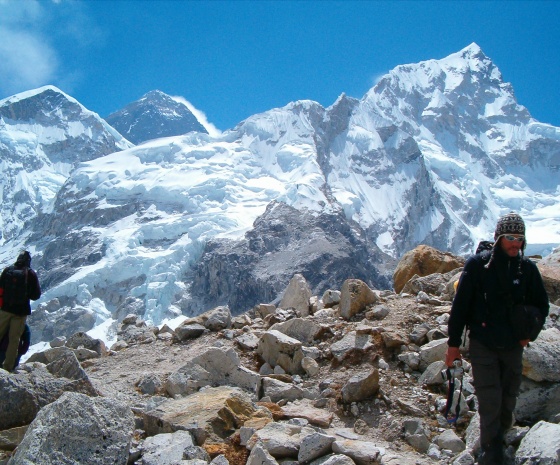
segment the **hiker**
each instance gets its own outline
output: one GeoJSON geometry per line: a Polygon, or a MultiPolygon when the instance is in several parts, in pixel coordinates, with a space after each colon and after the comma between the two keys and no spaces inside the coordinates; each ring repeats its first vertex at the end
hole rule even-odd
{"type": "MultiPolygon", "coordinates": [[[[19,342],[17,355],[16,360],[14,365],[14,369],[18,366],[21,358],[25,354],[26,354],[29,348],[31,335],[29,326],[26,324],[22,335],[19,342]]],[[[6,352],[8,345],[9,340],[9,336],[8,331],[0,342],[0,366],[2,366],[6,356],[6,352]]]]}
{"type": "Polygon", "coordinates": [[[454,361],[461,358],[459,348],[465,326],[469,331],[469,352],[480,421],[480,434],[481,456],[478,463],[482,465],[503,465],[503,434],[513,426],[513,414],[521,382],[523,349],[529,342],[527,336],[516,337],[516,333],[524,328],[516,328],[510,319],[514,302],[534,305],[540,312],[541,322],[537,332],[541,329],[549,309],[548,297],[538,267],[523,255],[527,242],[525,236],[525,223],[517,213],[511,212],[498,219],[494,236],[494,243],[490,250],[481,252],[468,259],[463,270],[451,310],[448,327],[449,333],[448,347],[445,361],[447,366],[452,366],[454,361]]]}
{"type": "Polygon", "coordinates": [[[28,251],[24,251],[19,254],[14,265],[6,267],[0,276],[0,297],[1,301],[0,320],[0,340],[8,333],[9,340],[3,365],[4,369],[10,372],[14,370],[20,340],[25,328],[27,316],[31,314],[30,300],[37,300],[42,294],[36,273],[30,268],[31,262],[31,256],[28,251]]]}
{"type": "Polygon", "coordinates": [[[451,368],[455,360],[461,360],[460,348],[464,328],[469,329],[469,352],[480,420],[480,432],[481,454],[478,465],[503,465],[503,434],[513,426],[513,414],[521,382],[523,350],[532,336],[525,335],[517,336],[526,330],[511,320],[514,304],[522,303],[536,307],[540,327],[536,328],[536,334],[541,329],[549,309],[548,297],[538,268],[532,261],[524,257],[523,252],[526,246],[525,223],[519,214],[511,212],[499,218],[495,229],[494,242],[490,249],[476,254],[466,261],[453,302],[448,325],[449,338],[445,364],[451,368]]]}

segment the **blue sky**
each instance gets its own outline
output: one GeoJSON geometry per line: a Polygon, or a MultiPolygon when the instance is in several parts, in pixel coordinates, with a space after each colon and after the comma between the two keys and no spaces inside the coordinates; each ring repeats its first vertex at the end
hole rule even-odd
{"type": "Polygon", "coordinates": [[[501,70],[504,79],[512,84],[518,100],[538,120],[560,127],[560,85],[560,2],[554,1],[309,1],[266,1],[66,0],[0,0],[0,99],[47,84],[55,85],[104,117],[156,88],[170,95],[183,97],[204,113],[209,121],[223,131],[252,115],[302,99],[313,99],[326,107],[332,104],[342,92],[360,99],[379,77],[397,65],[444,57],[476,42],[501,70]]]}

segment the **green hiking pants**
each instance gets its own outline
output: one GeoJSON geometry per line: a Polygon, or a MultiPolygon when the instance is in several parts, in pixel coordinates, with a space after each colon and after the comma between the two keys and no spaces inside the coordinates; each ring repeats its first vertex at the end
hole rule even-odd
{"type": "Polygon", "coordinates": [[[0,339],[2,339],[7,332],[8,334],[9,340],[5,359],[2,367],[7,371],[11,372],[14,368],[15,362],[17,357],[20,339],[25,329],[25,327],[27,316],[20,316],[6,311],[0,310],[0,339]]]}

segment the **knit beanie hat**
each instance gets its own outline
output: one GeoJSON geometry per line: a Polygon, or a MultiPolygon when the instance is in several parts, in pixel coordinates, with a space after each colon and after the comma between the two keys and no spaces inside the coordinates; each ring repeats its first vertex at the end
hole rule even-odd
{"type": "Polygon", "coordinates": [[[497,240],[500,236],[508,234],[516,234],[525,235],[525,224],[521,216],[514,212],[509,212],[509,213],[499,218],[495,230],[494,239],[497,240]]]}
{"type": "MultiPolygon", "coordinates": [[[[489,260],[484,267],[489,268],[494,259],[496,247],[498,246],[499,240],[503,235],[513,234],[517,234],[525,236],[525,224],[520,215],[514,212],[509,212],[498,219],[494,235],[495,242],[489,260]]],[[[526,241],[524,238],[521,250],[521,257],[523,257],[523,252],[526,246],[526,241]]],[[[518,269],[518,274],[521,275],[521,261],[520,259],[518,269]]]]}

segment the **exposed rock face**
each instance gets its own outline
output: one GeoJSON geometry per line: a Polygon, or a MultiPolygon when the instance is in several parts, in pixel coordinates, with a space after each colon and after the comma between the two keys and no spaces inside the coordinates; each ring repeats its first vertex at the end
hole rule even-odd
{"type": "Polygon", "coordinates": [[[206,308],[228,304],[233,314],[238,314],[245,309],[263,302],[274,301],[284,288],[285,282],[291,280],[294,268],[305,277],[313,294],[322,293],[331,288],[338,289],[349,275],[362,280],[373,288],[389,288],[389,277],[380,271],[382,262],[393,263],[392,259],[384,254],[372,243],[367,240],[358,227],[353,228],[341,215],[324,215],[316,216],[299,211],[282,203],[273,203],[255,223],[253,230],[247,233],[243,241],[212,240],[207,244],[194,272],[191,290],[193,297],[187,308],[194,313],[198,307],[206,308]]]}
{"type": "Polygon", "coordinates": [[[136,101],[129,104],[122,109],[107,116],[106,121],[127,139],[136,145],[151,139],[185,134],[191,131],[207,133],[207,131],[200,123],[186,105],[175,100],[161,91],[155,90],[149,92],[136,101]]]}

